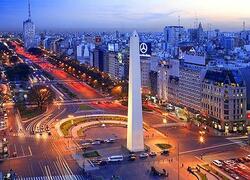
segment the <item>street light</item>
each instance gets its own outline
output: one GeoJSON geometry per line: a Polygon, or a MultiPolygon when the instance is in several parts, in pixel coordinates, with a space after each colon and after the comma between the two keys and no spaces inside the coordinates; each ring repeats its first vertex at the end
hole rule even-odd
{"type": "Polygon", "coordinates": [[[201,136],[199,137],[199,141],[202,145],[205,141],[205,140],[203,136],[201,136]]]}
{"type": "Polygon", "coordinates": [[[163,120],[164,125],[165,124],[167,124],[167,119],[165,117],[163,120]]]}

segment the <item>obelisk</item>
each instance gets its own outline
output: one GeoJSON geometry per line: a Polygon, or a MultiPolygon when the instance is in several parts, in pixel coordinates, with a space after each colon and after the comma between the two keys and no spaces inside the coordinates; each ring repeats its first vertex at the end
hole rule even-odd
{"type": "Polygon", "coordinates": [[[127,147],[129,151],[136,152],[143,151],[144,149],[143,127],[142,107],[141,86],[141,67],[140,63],[139,44],[139,38],[138,34],[135,30],[130,38],[130,49],[129,70],[129,83],[128,104],[128,116],[127,137],[127,147]]]}

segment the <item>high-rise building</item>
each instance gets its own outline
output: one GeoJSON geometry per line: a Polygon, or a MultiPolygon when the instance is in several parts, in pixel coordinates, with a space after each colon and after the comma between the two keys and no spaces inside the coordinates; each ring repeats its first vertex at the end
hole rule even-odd
{"type": "Polygon", "coordinates": [[[115,80],[119,80],[123,78],[124,76],[124,68],[123,57],[121,53],[109,52],[108,55],[108,73],[110,74],[111,78],[115,80]]]}
{"type": "Polygon", "coordinates": [[[180,67],[179,89],[179,94],[180,104],[185,107],[196,112],[199,112],[201,108],[201,103],[202,93],[201,95],[202,87],[202,78],[204,77],[204,73],[206,69],[205,65],[194,64],[188,63],[183,63],[180,67]]]}
{"type": "Polygon", "coordinates": [[[150,58],[146,57],[140,57],[141,69],[141,78],[142,86],[145,90],[149,88],[150,88],[150,78],[149,73],[150,75],[150,58]]]}
{"type": "Polygon", "coordinates": [[[83,62],[84,56],[84,44],[82,43],[78,45],[76,49],[77,53],[76,51],[77,56],[77,60],[81,63],[83,62]]]}
{"type": "Polygon", "coordinates": [[[167,98],[168,94],[168,80],[169,76],[168,74],[169,70],[168,72],[169,67],[168,63],[165,61],[161,61],[160,63],[159,61],[158,69],[157,86],[157,94],[158,98],[162,101],[167,101],[168,97],[167,98]]]}
{"type": "Polygon", "coordinates": [[[235,46],[235,41],[234,37],[223,37],[222,40],[222,47],[227,50],[233,50],[233,49],[235,46]]]}
{"type": "Polygon", "coordinates": [[[28,18],[27,20],[23,22],[23,36],[24,46],[27,51],[28,49],[36,46],[35,41],[35,26],[31,19],[31,14],[30,1],[28,1],[28,18]]]}
{"type": "Polygon", "coordinates": [[[167,60],[161,61],[158,65],[158,69],[157,88],[157,93],[159,100],[163,101],[164,102],[166,101],[170,103],[177,104],[179,103],[179,75],[180,61],[177,59],[169,59],[171,60],[167,60]]]}
{"type": "Polygon", "coordinates": [[[105,63],[104,65],[105,57],[105,51],[99,47],[96,47],[93,51],[93,66],[97,68],[101,71],[104,71],[104,67],[105,63]]]}
{"type": "Polygon", "coordinates": [[[174,45],[178,44],[178,43],[183,41],[184,39],[185,30],[183,26],[166,26],[164,29],[164,38],[166,43],[169,44],[174,45]]]}
{"type": "Polygon", "coordinates": [[[203,28],[201,23],[200,22],[198,28],[192,29],[190,29],[188,30],[189,34],[189,39],[190,41],[195,43],[200,44],[203,42],[204,38],[204,33],[203,28]]]}

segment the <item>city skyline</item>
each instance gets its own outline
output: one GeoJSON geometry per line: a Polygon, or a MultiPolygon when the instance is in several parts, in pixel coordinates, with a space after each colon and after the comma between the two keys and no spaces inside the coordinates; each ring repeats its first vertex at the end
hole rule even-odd
{"type": "MultiPolygon", "coordinates": [[[[122,30],[128,30],[137,29],[140,31],[160,31],[165,25],[178,25],[178,18],[180,15],[180,24],[188,28],[192,28],[196,23],[194,22],[202,22],[205,29],[209,27],[213,29],[218,28],[224,31],[237,31],[242,30],[244,20],[246,23],[246,28],[248,28],[248,21],[250,17],[250,13],[247,8],[249,3],[244,0],[234,1],[230,1],[222,0],[218,2],[214,0],[205,0],[201,2],[197,0],[186,0],[168,1],[160,0],[144,3],[142,0],[138,1],[130,0],[123,2],[117,0],[113,1],[109,0],[104,2],[94,0],[90,2],[77,0],[73,2],[66,0],[62,3],[57,0],[51,1],[31,0],[32,14],[32,19],[35,23],[38,30],[94,30],[111,30],[115,29],[122,30]]],[[[4,0],[0,2],[0,9],[2,13],[2,22],[0,25],[0,31],[20,31],[22,28],[22,22],[28,18],[28,0],[23,0],[19,1],[15,0],[4,0]]]]}

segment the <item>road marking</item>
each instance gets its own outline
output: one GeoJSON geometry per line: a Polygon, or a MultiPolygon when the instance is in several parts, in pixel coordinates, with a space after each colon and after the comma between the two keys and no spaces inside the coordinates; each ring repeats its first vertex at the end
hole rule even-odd
{"type": "Polygon", "coordinates": [[[10,158],[6,158],[6,160],[12,160],[24,158],[31,157],[31,155],[25,155],[23,156],[14,157],[10,158]]]}
{"type": "Polygon", "coordinates": [[[47,166],[45,165],[44,167],[45,171],[45,175],[48,179],[49,175],[48,170],[47,171],[47,166]]]}
{"type": "Polygon", "coordinates": [[[247,136],[242,136],[238,137],[229,137],[225,139],[232,140],[236,140],[243,139],[247,139],[249,137],[247,136]]]}
{"type": "MultiPolygon", "coordinates": [[[[62,176],[58,175],[60,176],[51,176],[51,178],[52,180],[56,180],[61,179],[59,180],[63,179],[70,180],[72,179],[83,180],[85,179],[83,175],[66,175],[62,176]]],[[[17,180],[45,180],[49,178],[46,176],[40,176],[38,177],[19,177],[15,179],[17,180]]]]}
{"type": "Polygon", "coordinates": [[[29,152],[32,157],[32,152],[30,146],[28,146],[29,152]]]}
{"type": "Polygon", "coordinates": [[[21,146],[22,151],[24,157],[25,155],[24,150],[22,145],[21,146]]]}
{"type": "Polygon", "coordinates": [[[203,148],[191,150],[178,153],[181,155],[182,154],[186,154],[190,153],[195,152],[206,150],[213,149],[221,147],[233,145],[237,145],[241,143],[238,142],[232,142],[234,143],[229,143],[217,145],[203,148]]]}
{"type": "MultiPolygon", "coordinates": [[[[60,171],[60,168],[58,167],[57,162],[53,162],[54,165],[56,170],[58,174],[61,174],[62,175],[62,172],[60,171]]],[[[63,177],[62,180],[63,180],[63,177]]],[[[61,179],[61,178],[60,179],[61,179]]]]}
{"type": "Polygon", "coordinates": [[[17,151],[16,144],[12,145],[14,146],[14,149],[17,154],[17,151]]]}

